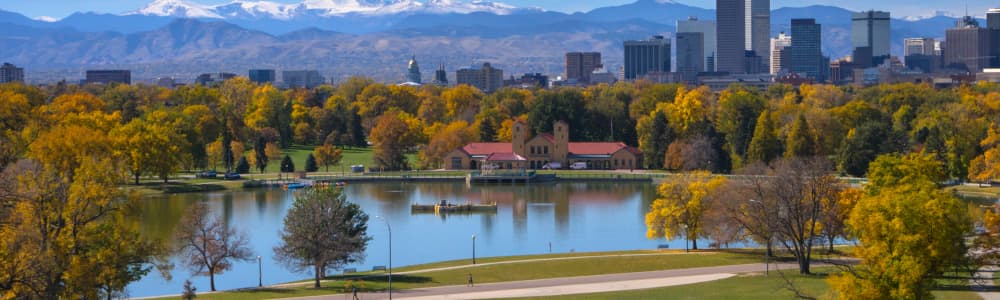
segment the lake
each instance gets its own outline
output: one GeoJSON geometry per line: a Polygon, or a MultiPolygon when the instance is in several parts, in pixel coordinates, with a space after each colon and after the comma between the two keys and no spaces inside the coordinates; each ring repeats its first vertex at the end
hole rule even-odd
{"type": "MultiPolygon", "coordinates": [[[[671,248],[684,248],[684,241],[647,240],[645,234],[644,216],[655,197],[655,185],[648,183],[557,183],[526,185],[478,185],[468,186],[464,183],[373,183],[369,184],[352,184],[345,187],[348,200],[358,204],[371,216],[367,232],[373,239],[368,246],[364,263],[349,267],[368,271],[374,266],[388,266],[388,232],[386,223],[373,216],[381,216],[392,225],[392,263],[395,267],[447,260],[471,259],[474,234],[476,257],[540,254],[552,252],[582,252],[641,249],[654,249],[660,244],[669,243],[671,248]],[[494,214],[457,214],[453,215],[411,214],[410,207],[412,203],[432,204],[443,199],[456,202],[498,202],[498,211],[494,214]]],[[[267,285],[311,278],[312,274],[294,273],[274,261],[272,248],[277,245],[284,218],[294,199],[294,192],[277,189],[262,189],[154,196],[144,201],[141,230],[145,235],[169,242],[173,230],[188,207],[197,202],[206,202],[214,214],[221,214],[228,224],[246,232],[252,248],[262,259],[263,283],[267,285]]],[[[173,279],[168,281],[154,271],[141,280],[129,286],[129,295],[133,297],[180,294],[185,279],[190,278],[199,291],[209,291],[208,277],[193,275],[178,265],[172,272],[173,279]]],[[[254,287],[258,284],[258,265],[256,261],[239,262],[228,272],[216,276],[216,287],[220,290],[254,287]]]]}

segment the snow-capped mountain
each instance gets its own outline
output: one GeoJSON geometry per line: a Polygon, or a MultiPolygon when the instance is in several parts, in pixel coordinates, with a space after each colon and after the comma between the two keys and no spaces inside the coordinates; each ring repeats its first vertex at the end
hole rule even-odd
{"type": "Polygon", "coordinates": [[[124,14],[127,15],[138,15],[176,17],[182,18],[251,19],[267,18],[281,20],[289,20],[299,18],[341,16],[351,14],[376,16],[388,15],[426,13],[437,14],[486,12],[498,15],[507,15],[524,9],[501,3],[476,0],[472,1],[454,0],[305,0],[300,3],[285,4],[260,0],[236,0],[222,5],[205,5],[183,0],[155,0],[141,9],[124,14]]]}
{"type": "Polygon", "coordinates": [[[212,11],[212,7],[189,2],[182,0],[155,0],[139,10],[125,14],[128,15],[134,15],[165,16],[174,17],[197,18],[220,18],[222,17],[212,11]]]}

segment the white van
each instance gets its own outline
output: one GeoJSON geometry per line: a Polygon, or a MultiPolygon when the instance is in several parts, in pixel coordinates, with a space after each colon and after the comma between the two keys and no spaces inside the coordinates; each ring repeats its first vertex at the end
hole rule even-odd
{"type": "Polygon", "coordinates": [[[575,170],[583,170],[588,168],[586,162],[575,162],[569,166],[570,169],[575,170]]]}

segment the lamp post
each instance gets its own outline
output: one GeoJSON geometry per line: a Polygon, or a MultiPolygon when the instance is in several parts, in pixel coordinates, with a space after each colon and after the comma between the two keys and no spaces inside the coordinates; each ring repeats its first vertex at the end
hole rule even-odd
{"type": "Polygon", "coordinates": [[[391,253],[392,248],[391,241],[391,226],[388,220],[379,216],[374,217],[380,219],[385,223],[387,227],[388,233],[388,252],[389,256],[388,263],[388,283],[389,299],[392,300],[392,290],[391,286],[392,280],[392,262],[391,257],[392,251],[391,253]]]}
{"type": "MultiPolygon", "coordinates": [[[[766,249],[765,252],[765,276],[768,276],[769,270],[769,254],[766,249]]],[[[767,215],[767,207],[761,202],[754,199],[750,199],[749,202],[753,203],[757,203],[761,205],[764,209],[765,211],[765,215],[767,215]]],[[[771,237],[770,233],[768,233],[767,240],[765,247],[769,246],[771,241],[771,237]]]]}
{"type": "Polygon", "coordinates": [[[685,249],[685,252],[688,253],[689,251],[688,244],[689,240],[688,239],[688,225],[686,224],[682,224],[682,228],[684,229],[685,249]]]}
{"type": "Polygon", "coordinates": [[[475,249],[476,243],[475,244],[476,237],[474,233],[471,237],[472,239],[472,264],[475,265],[476,263],[475,249]]]}
{"type": "Polygon", "coordinates": [[[259,282],[258,287],[262,287],[262,260],[261,256],[257,256],[258,264],[259,270],[258,268],[259,282]]]}

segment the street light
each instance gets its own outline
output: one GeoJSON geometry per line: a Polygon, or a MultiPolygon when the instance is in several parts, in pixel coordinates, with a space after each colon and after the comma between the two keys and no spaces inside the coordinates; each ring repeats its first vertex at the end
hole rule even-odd
{"type": "Polygon", "coordinates": [[[472,264],[475,265],[476,263],[475,248],[476,244],[475,243],[476,237],[474,233],[471,237],[472,239],[472,264]]]}
{"type": "Polygon", "coordinates": [[[262,269],[261,256],[257,256],[259,271],[258,273],[259,281],[258,287],[262,287],[262,269]]]}
{"type": "Polygon", "coordinates": [[[386,224],[388,231],[388,251],[389,255],[388,264],[388,283],[389,299],[392,300],[392,290],[391,286],[392,280],[392,262],[391,257],[392,259],[391,252],[392,248],[391,241],[391,226],[388,220],[379,216],[375,216],[375,218],[380,219],[386,224]]]}
{"type": "MultiPolygon", "coordinates": [[[[768,276],[769,270],[769,254],[766,249],[765,252],[765,276],[768,276]]],[[[765,211],[765,215],[767,215],[767,207],[761,202],[754,199],[749,199],[749,202],[756,203],[760,204],[764,209],[765,211]]],[[[766,245],[766,247],[769,247],[771,241],[771,237],[770,233],[768,233],[766,245]]]]}
{"type": "Polygon", "coordinates": [[[688,245],[688,225],[686,224],[682,224],[682,228],[684,229],[685,249],[686,254],[687,253],[689,252],[688,245]]]}

